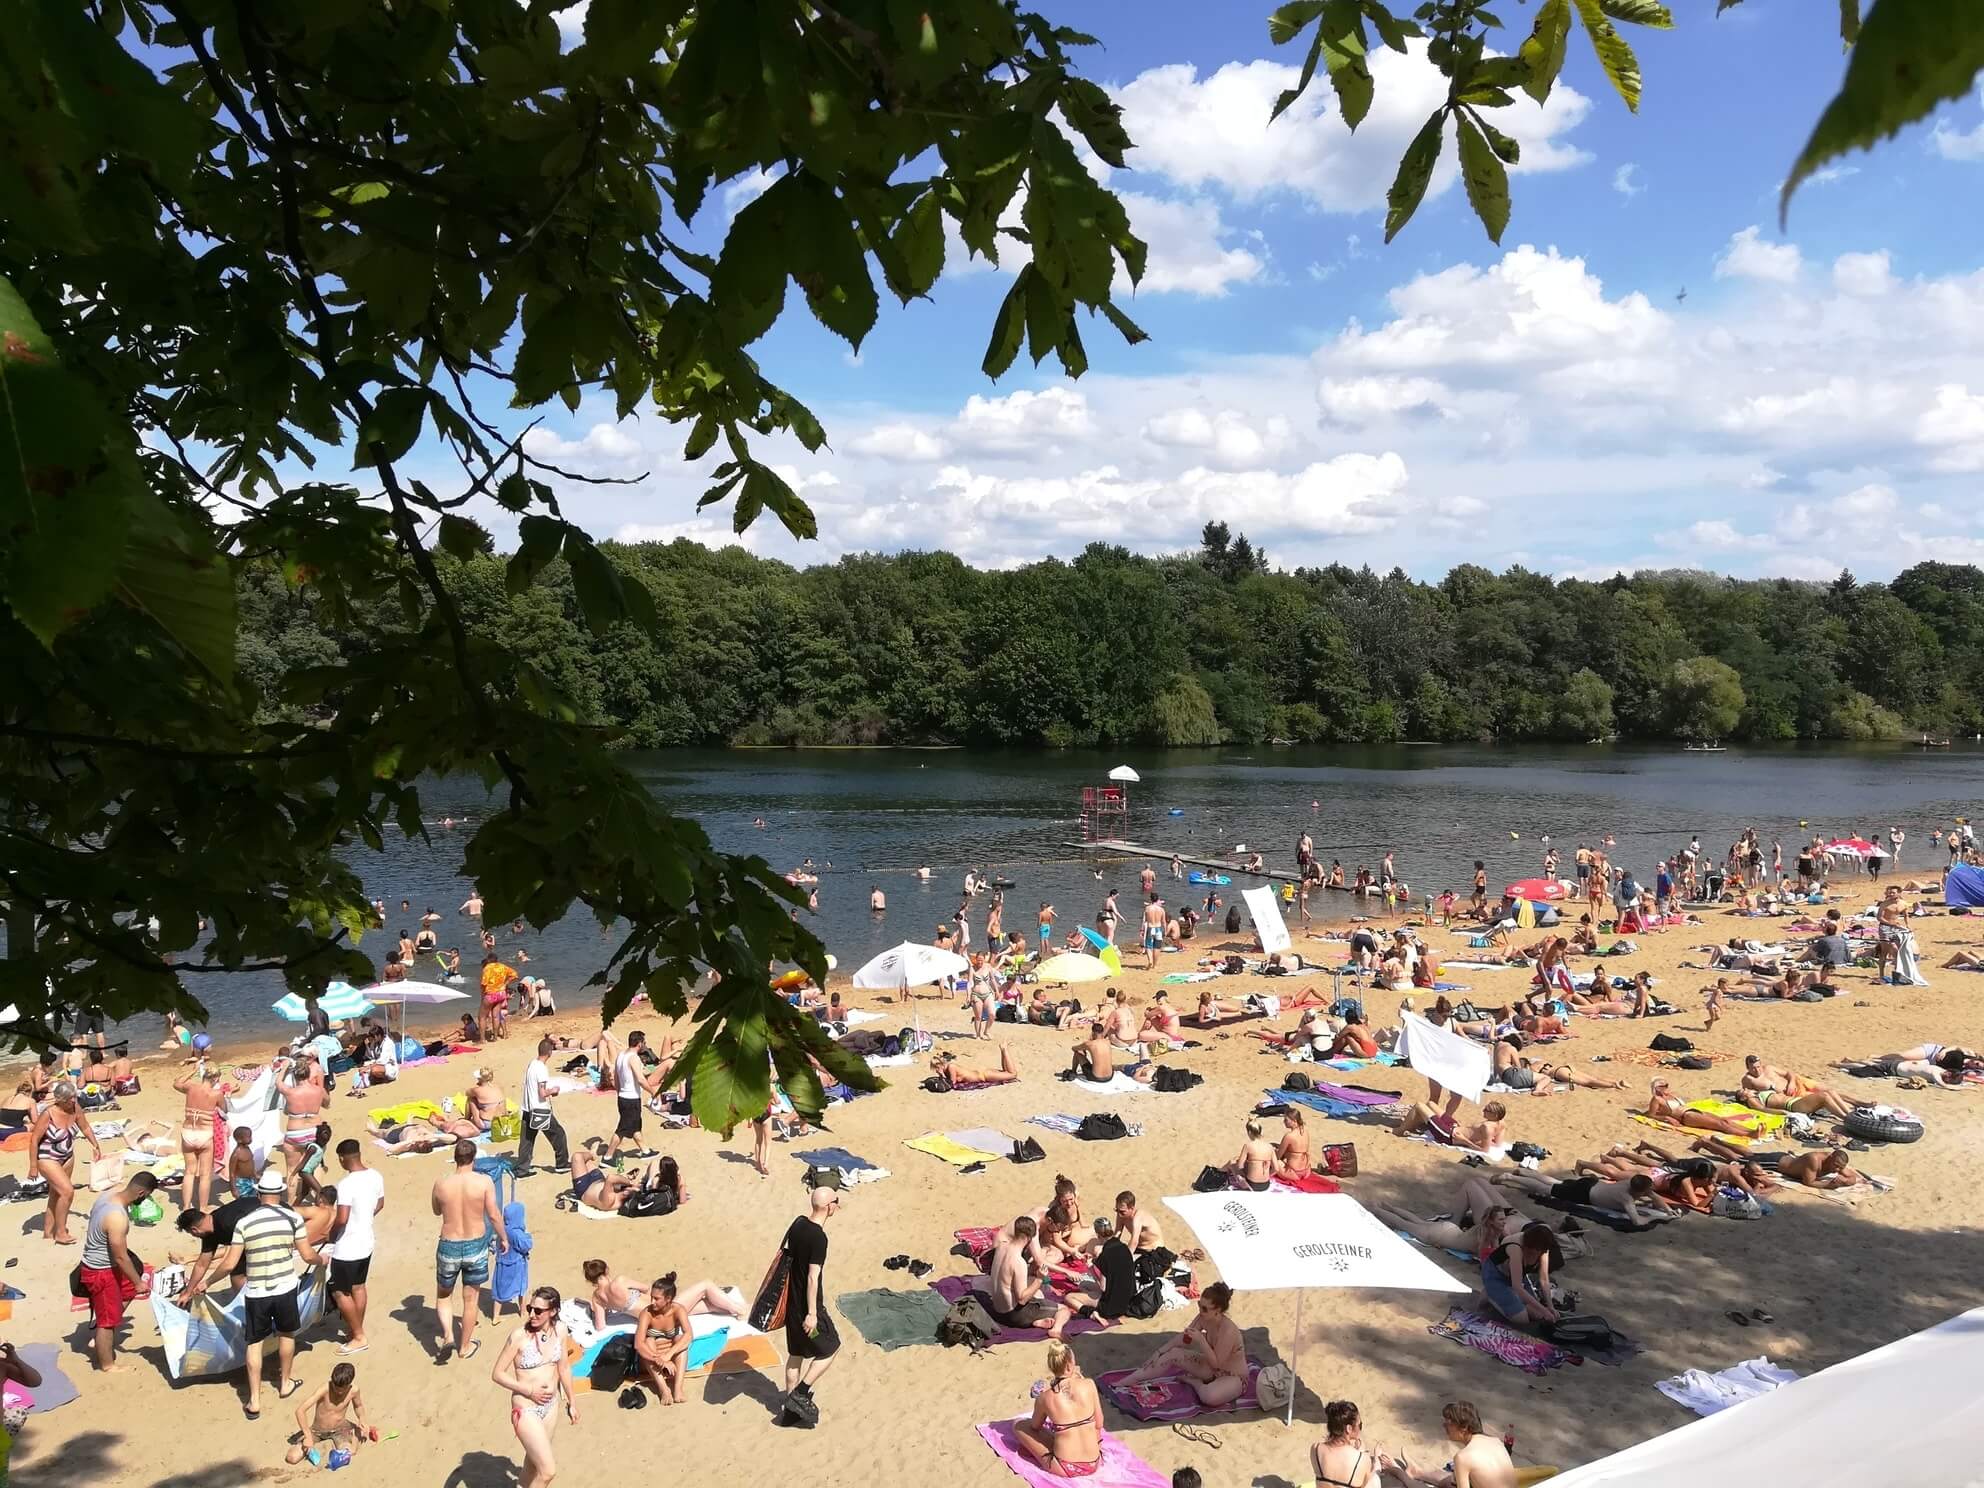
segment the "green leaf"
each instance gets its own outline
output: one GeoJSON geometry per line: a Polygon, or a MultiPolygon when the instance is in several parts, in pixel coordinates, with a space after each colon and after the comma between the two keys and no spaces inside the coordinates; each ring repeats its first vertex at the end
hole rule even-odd
{"type": "Polygon", "coordinates": [[[748,345],[768,331],[782,311],[795,216],[800,190],[796,174],[788,173],[740,210],[731,223],[710,282],[711,303],[736,336],[739,345],[748,345]]]}
{"type": "Polygon", "coordinates": [[[1326,36],[1324,58],[1345,124],[1354,131],[1367,115],[1373,100],[1373,82],[1365,54],[1363,38],[1354,32],[1340,36],[1326,36]]]}
{"type": "Polygon", "coordinates": [[[1600,5],[1607,16],[1616,21],[1661,29],[1671,29],[1674,23],[1667,6],[1659,0],[1599,0],[1600,5]]]}
{"type": "Polygon", "coordinates": [[[1853,46],[1858,40],[1861,27],[1861,0],[1839,0],[1840,18],[1840,33],[1842,41],[1847,47],[1853,46]]]}
{"type": "Polygon", "coordinates": [[[1797,187],[1816,170],[1849,150],[1866,148],[1924,117],[1942,102],[1968,94],[1984,63],[1984,6],[1943,4],[1935,0],[1876,0],[1865,16],[1839,92],[1827,106],[1785,181],[1780,198],[1780,222],[1787,218],[1789,202],[1797,187]]]}
{"type": "Polygon", "coordinates": [[[523,517],[519,525],[519,544],[506,569],[505,590],[512,595],[520,594],[530,587],[539,573],[558,555],[565,541],[568,525],[559,519],[542,514],[523,517]]]}
{"type": "Polygon", "coordinates": [[[1446,111],[1444,107],[1434,111],[1406,149],[1393,183],[1388,192],[1385,240],[1388,244],[1410,219],[1423,199],[1441,150],[1446,111]]]}
{"type": "Polygon", "coordinates": [[[1001,304],[982,365],[983,372],[995,380],[1008,369],[1020,351],[1026,327],[1027,281],[1033,272],[1032,264],[1022,268],[1001,304]]]}
{"type": "Polygon", "coordinates": [[[899,289],[907,297],[926,295],[942,273],[945,254],[942,204],[935,191],[921,195],[904,216],[892,238],[906,277],[899,289]]]}
{"type": "Polygon", "coordinates": [[[1456,112],[1461,168],[1468,198],[1492,241],[1499,243],[1511,214],[1506,166],[1467,111],[1456,112]]]}
{"type": "Polygon", "coordinates": [[[1127,169],[1125,154],[1133,144],[1122,122],[1122,108],[1103,88],[1088,79],[1069,77],[1063,86],[1060,99],[1061,113],[1104,162],[1116,169],[1127,169]]]}
{"type": "Polygon", "coordinates": [[[1401,53],[1407,51],[1407,39],[1421,36],[1421,28],[1412,21],[1398,19],[1381,0],[1362,0],[1363,12],[1388,48],[1401,53]]]}
{"type": "Polygon", "coordinates": [[[358,430],[356,467],[388,464],[404,456],[418,439],[429,397],[425,389],[413,387],[393,387],[378,393],[372,411],[361,423],[358,430]]]}
{"type": "Polygon", "coordinates": [[[1629,44],[1621,37],[1605,14],[1605,0],[1575,0],[1576,9],[1602,69],[1630,110],[1637,112],[1641,90],[1641,78],[1637,60],[1629,44]]]}
{"type": "Polygon", "coordinates": [[[1105,301],[1099,306],[1100,311],[1122,335],[1127,344],[1134,345],[1149,339],[1148,334],[1110,301],[1105,301]]]}
{"type": "Polygon", "coordinates": [[[1268,31],[1271,44],[1282,45],[1294,39],[1323,12],[1325,0],[1294,0],[1273,12],[1268,19],[1268,31]]]}
{"type": "Polygon", "coordinates": [[[794,260],[794,278],[805,293],[810,309],[823,326],[848,340],[857,351],[879,314],[879,299],[848,206],[827,184],[802,171],[789,178],[800,182],[794,193],[795,208],[790,230],[797,236],[782,245],[782,251],[794,260]]]}
{"type": "Polygon", "coordinates": [[[1569,0],[1544,0],[1538,11],[1531,35],[1519,48],[1520,59],[1528,66],[1529,74],[1522,86],[1538,104],[1546,100],[1564,63],[1571,20],[1569,0]]]}
{"type": "Polygon", "coordinates": [[[442,551],[457,559],[465,561],[493,549],[493,541],[487,530],[476,520],[446,512],[439,520],[438,543],[442,551]]]}
{"type": "MultiPolygon", "coordinates": [[[[738,508],[740,515],[748,502],[753,513],[762,508],[769,508],[791,534],[802,541],[817,538],[817,522],[813,512],[781,476],[765,465],[754,465],[746,477],[738,508]]],[[[741,534],[749,524],[739,519],[734,529],[741,534]]]]}
{"type": "Polygon", "coordinates": [[[1483,132],[1497,157],[1505,164],[1512,165],[1520,162],[1520,144],[1517,140],[1499,130],[1485,118],[1476,112],[1473,120],[1483,132]]]}

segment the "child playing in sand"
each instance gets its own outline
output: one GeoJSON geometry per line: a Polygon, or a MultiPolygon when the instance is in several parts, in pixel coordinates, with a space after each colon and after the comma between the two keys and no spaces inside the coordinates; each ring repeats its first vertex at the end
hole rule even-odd
{"type": "Polygon", "coordinates": [[[347,1465],[368,1433],[360,1395],[355,1388],[355,1368],[346,1361],[332,1368],[328,1384],[301,1402],[295,1416],[300,1430],[291,1439],[285,1462],[294,1465],[307,1460],[319,1467],[341,1467],[347,1465]]]}
{"type": "Polygon", "coordinates": [[[228,1164],[228,1177],[235,1196],[240,1199],[250,1196],[255,1190],[255,1182],[259,1171],[251,1145],[253,1133],[249,1127],[236,1127],[233,1131],[234,1146],[230,1152],[228,1164]]]}

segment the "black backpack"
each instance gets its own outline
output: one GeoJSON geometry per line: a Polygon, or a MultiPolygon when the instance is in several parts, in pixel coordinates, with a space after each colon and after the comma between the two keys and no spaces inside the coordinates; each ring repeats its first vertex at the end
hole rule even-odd
{"type": "Polygon", "coordinates": [[[1115,1140],[1129,1136],[1128,1128],[1121,1117],[1111,1112],[1091,1114],[1083,1118],[1075,1134],[1081,1140],[1115,1140]]]}
{"type": "Polygon", "coordinates": [[[1046,1154],[1038,1141],[1030,1136],[1015,1140],[1010,1158],[1013,1163],[1022,1164],[1044,1160],[1046,1154]]]}
{"type": "Polygon", "coordinates": [[[1300,1071],[1294,1071],[1287,1074],[1282,1083],[1282,1089],[1290,1091],[1309,1092],[1313,1090],[1313,1082],[1310,1076],[1300,1071]]]}
{"type": "Polygon", "coordinates": [[[644,1189],[628,1196],[623,1202],[619,1212],[626,1217],[656,1217],[672,1214],[678,1206],[679,1198],[675,1188],[665,1185],[644,1189]]]}
{"type": "Polygon", "coordinates": [[[1655,1035],[1648,1046],[1650,1050],[1681,1053],[1693,1052],[1694,1046],[1690,1040],[1684,1037],[1662,1033],[1655,1035]]]}
{"type": "Polygon", "coordinates": [[[610,1335],[595,1357],[590,1377],[591,1387],[597,1391],[614,1391],[630,1381],[638,1382],[639,1366],[631,1333],[610,1335]]]}
{"type": "Polygon", "coordinates": [[[1203,1083],[1204,1078],[1200,1073],[1172,1067],[1159,1066],[1154,1072],[1151,1084],[1153,1090],[1164,1092],[1182,1092],[1203,1083]]]}
{"type": "Polygon", "coordinates": [[[1232,1187],[1231,1176],[1224,1169],[1208,1165],[1203,1167],[1201,1173],[1192,1185],[1194,1191],[1201,1193],[1224,1191],[1232,1187]]]}

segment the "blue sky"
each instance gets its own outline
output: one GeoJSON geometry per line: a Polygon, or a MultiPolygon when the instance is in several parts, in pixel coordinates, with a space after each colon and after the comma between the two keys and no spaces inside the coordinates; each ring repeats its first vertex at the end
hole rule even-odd
{"type": "MultiPolygon", "coordinates": [[[[1043,8],[1103,40],[1084,65],[1122,101],[1139,148],[1111,179],[1153,248],[1151,275],[1125,306],[1154,339],[1128,349],[1098,321],[1080,383],[1021,363],[995,386],[977,368],[1008,273],[951,261],[930,302],[889,310],[859,355],[794,312],[759,347],[765,365],[827,421],[831,452],[775,451],[821,515],[821,541],[799,546],[762,522],[746,545],[798,562],[827,561],[846,551],[947,546],[989,565],[1071,554],[1098,537],[1152,552],[1192,546],[1204,519],[1227,519],[1285,564],[1347,561],[1435,576],[1460,560],[1575,575],[1677,565],[1749,573],[1883,576],[1924,558],[1984,561],[1984,534],[1971,497],[1984,456],[1984,259],[1968,204],[1984,182],[1984,110],[1975,94],[1918,128],[1807,183],[1778,231],[1777,187],[1845,66],[1829,6],[1751,1],[1716,19],[1694,4],[1672,33],[1631,32],[1647,82],[1640,113],[1628,113],[1575,33],[1559,93],[1542,111],[1522,99],[1501,122],[1526,145],[1503,245],[1488,242],[1446,165],[1419,214],[1392,246],[1382,244],[1382,197],[1400,152],[1440,92],[1423,58],[1377,58],[1378,104],[1353,139],[1319,77],[1312,99],[1270,127],[1266,108],[1300,57],[1267,44],[1264,5],[1067,0],[1043,8]]],[[[621,425],[590,404],[532,437],[560,460],[607,473],[655,472],[638,490],[571,493],[570,512],[602,535],[730,541],[725,515],[693,512],[700,475],[678,461],[679,434],[652,418],[621,425]]],[[[720,195],[700,227],[714,241],[724,227],[720,195]]],[[[1533,10],[1510,0],[1502,15],[1525,31],[1533,10]]]]}

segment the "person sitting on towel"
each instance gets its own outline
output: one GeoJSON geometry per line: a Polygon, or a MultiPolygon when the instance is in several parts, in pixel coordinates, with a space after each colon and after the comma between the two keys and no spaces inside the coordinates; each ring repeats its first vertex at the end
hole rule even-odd
{"type": "Polygon", "coordinates": [[[1274,1150],[1273,1177],[1291,1181],[1308,1175],[1312,1170],[1309,1140],[1304,1114],[1300,1107],[1292,1106],[1283,1114],[1284,1134],[1274,1150]]]}
{"type": "Polygon", "coordinates": [[[1250,1190],[1259,1192],[1268,1190],[1277,1158],[1277,1146],[1266,1141],[1260,1120],[1250,1117],[1245,1122],[1246,1138],[1237,1156],[1226,1165],[1225,1171],[1242,1179],[1250,1190]]]}
{"type": "Polygon", "coordinates": [[[1037,1235],[1037,1226],[1031,1215],[1021,1215],[1014,1220],[1007,1235],[994,1247],[988,1268],[989,1282],[988,1311],[1003,1327],[1048,1331],[1056,1322],[1060,1309],[1047,1285],[1045,1272],[1029,1260],[1028,1252],[1037,1235]]]}
{"type": "Polygon", "coordinates": [[[1482,1106],[1482,1121],[1462,1124],[1449,1112],[1437,1112],[1429,1103],[1417,1102],[1407,1107],[1397,1126],[1398,1134],[1409,1136],[1429,1131],[1437,1141],[1483,1153],[1504,1145],[1506,1109],[1500,1101],[1491,1101],[1482,1106]]]}

